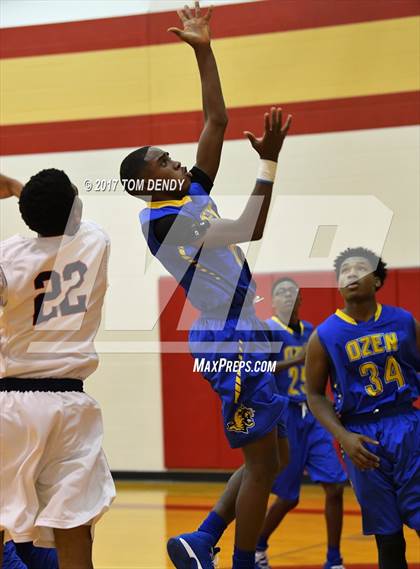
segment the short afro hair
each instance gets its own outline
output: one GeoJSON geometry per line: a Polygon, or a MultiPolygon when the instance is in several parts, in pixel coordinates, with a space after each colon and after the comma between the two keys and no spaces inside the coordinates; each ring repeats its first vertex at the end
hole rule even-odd
{"type": "Polygon", "coordinates": [[[129,189],[128,180],[139,180],[147,163],[145,159],[146,154],[150,147],[151,146],[144,146],[128,154],[122,162],[120,168],[120,179],[123,185],[123,187],[129,194],[134,196],[139,195],[139,191],[131,189],[129,189]]]}
{"type": "Polygon", "coordinates": [[[271,293],[273,297],[275,290],[278,285],[284,282],[290,282],[294,284],[297,288],[299,290],[300,288],[297,282],[292,278],[287,276],[283,276],[283,277],[277,279],[272,286],[271,293]]]}
{"type": "Polygon", "coordinates": [[[64,235],[69,217],[71,213],[76,192],[70,180],[65,172],[57,169],[52,168],[43,170],[31,177],[22,190],[19,201],[19,207],[23,220],[30,229],[45,237],[64,235]]]}
{"type": "Polygon", "coordinates": [[[343,262],[350,257],[360,257],[365,258],[369,262],[373,269],[373,274],[380,279],[381,285],[377,287],[378,291],[383,285],[387,276],[387,271],[386,264],[381,257],[377,255],[369,249],[361,247],[355,248],[348,248],[337,256],[334,262],[334,267],[337,279],[338,279],[343,262]]]}

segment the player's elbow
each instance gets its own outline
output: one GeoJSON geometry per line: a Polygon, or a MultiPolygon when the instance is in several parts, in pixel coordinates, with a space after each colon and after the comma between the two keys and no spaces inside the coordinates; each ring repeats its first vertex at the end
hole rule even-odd
{"type": "Polygon", "coordinates": [[[257,241],[261,240],[264,234],[265,224],[257,223],[257,224],[254,229],[250,238],[250,241],[257,241]]]}
{"type": "Polygon", "coordinates": [[[263,236],[264,230],[263,228],[256,227],[252,232],[248,225],[239,220],[237,231],[238,235],[238,242],[249,242],[261,240],[263,236]]]}
{"type": "Polygon", "coordinates": [[[321,400],[325,398],[325,395],[319,393],[312,390],[307,386],[307,402],[309,407],[311,411],[315,414],[317,408],[321,400]]]}
{"type": "Polygon", "coordinates": [[[223,131],[227,128],[228,122],[228,117],[227,113],[223,112],[219,112],[221,113],[216,113],[213,115],[209,116],[208,121],[210,122],[213,127],[223,131]]]}

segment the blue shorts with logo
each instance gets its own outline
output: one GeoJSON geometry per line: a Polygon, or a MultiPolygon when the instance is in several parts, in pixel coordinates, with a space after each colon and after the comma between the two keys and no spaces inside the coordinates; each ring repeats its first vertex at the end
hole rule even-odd
{"type": "Polygon", "coordinates": [[[347,430],[365,435],[379,442],[379,446],[366,444],[366,448],[381,459],[378,468],[366,471],[359,470],[347,456],[345,458],[350,478],[362,511],[363,533],[367,535],[372,534],[389,535],[400,531],[404,524],[415,530],[420,531],[420,410],[406,406],[394,416],[384,417],[371,422],[359,424],[349,418],[345,424],[347,430]]]}
{"type": "Polygon", "coordinates": [[[275,379],[271,370],[275,360],[271,355],[271,346],[267,326],[257,318],[252,307],[241,313],[240,317],[230,318],[216,317],[212,315],[203,315],[194,323],[189,335],[189,343],[191,352],[196,361],[205,362],[204,368],[199,370],[211,385],[221,399],[225,433],[231,448],[242,447],[264,436],[277,427],[279,437],[286,437],[286,415],[288,402],[286,398],[278,394],[275,379]]]}
{"type": "Polygon", "coordinates": [[[300,493],[302,478],[306,469],[312,481],[319,483],[342,483],[346,481],[347,477],[341,464],[334,446],[334,441],[331,435],[314,417],[305,403],[289,402],[287,428],[289,443],[289,464],[277,477],[272,488],[273,493],[285,500],[292,501],[298,500],[300,493]]]}

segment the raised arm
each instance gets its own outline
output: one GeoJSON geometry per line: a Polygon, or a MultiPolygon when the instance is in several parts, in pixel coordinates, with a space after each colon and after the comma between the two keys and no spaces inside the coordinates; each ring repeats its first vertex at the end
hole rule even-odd
{"type": "Polygon", "coordinates": [[[202,16],[199,2],[195,2],[195,8],[191,9],[186,6],[183,10],[177,11],[183,25],[183,30],[176,28],[168,29],[193,47],[198,65],[201,82],[204,118],[205,123],[199,140],[196,161],[196,165],[214,181],[218,170],[225,131],[228,120],[215,58],[210,45],[210,31],[209,22],[211,17],[212,7],[208,10],[206,14],[202,16]]]}
{"type": "Polygon", "coordinates": [[[0,199],[3,199],[15,196],[19,198],[23,186],[20,182],[14,179],[8,177],[4,175],[0,174],[0,199]]]}
{"type": "Polygon", "coordinates": [[[378,442],[363,435],[347,431],[340,421],[336,414],[332,403],[326,395],[326,389],[330,370],[330,366],[328,358],[318,336],[316,330],[312,335],[309,341],[306,354],[306,383],[308,404],[313,414],[316,418],[338,441],[341,445],[343,449],[358,468],[362,470],[376,468],[379,463],[378,457],[366,449],[363,442],[378,445],[378,442]]]}
{"type": "Polygon", "coordinates": [[[291,116],[288,117],[283,127],[281,109],[272,108],[270,113],[265,113],[264,120],[265,127],[263,137],[257,138],[250,132],[245,133],[262,160],[254,189],[242,213],[236,220],[220,219],[211,220],[208,228],[203,236],[192,244],[198,247],[203,245],[208,248],[213,248],[261,239],[263,235],[270,205],[278,157],[291,123],[291,116]]]}

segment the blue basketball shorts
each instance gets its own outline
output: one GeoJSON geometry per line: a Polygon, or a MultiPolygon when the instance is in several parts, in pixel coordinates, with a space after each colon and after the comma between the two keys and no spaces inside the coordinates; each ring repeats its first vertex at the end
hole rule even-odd
{"type": "Polygon", "coordinates": [[[289,443],[289,464],[277,477],[272,488],[273,493],[285,500],[292,501],[298,500],[300,493],[302,478],[306,469],[312,481],[318,483],[327,483],[336,484],[345,482],[347,477],[341,464],[334,446],[334,440],[330,433],[315,419],[305,403],[299,403],[289,402],[287,428],[289,443]]]}
{"type": "Polygon", "coordinates": [[[271,346],[266,325],[255,316],[255,312],[251,309],[243,316],[226,320],[207,316],[203,316],[194,323],[189,335],[190,350],[194,358],[194,370],[201,372],[221,399],[224,428],[227,439],[232,448],[242,447],[262,437],[277,428],[279,437],[286,437],[286,417],[288,401],[285,397],[279,395],[273,373],[275,362],[271,354],[271,346]]]}
{"type": "Polygon", "coordinates": [[[415,530],[420,531],[420,410],[412,408],[396,416],[385,417],[376,421],[362,424],[352,424],[350,418],[345,427],[350,431],[366,435],[379,442],[379,446],[366,444],[366,448],[381,459],[378,468],[366,471],[359,470],[348,457],[345,457],[350,479],[362,511],[363,533],[367,535],[372,534],[389,535],[400,531],[404,524],[415,530]]]}
{"type": "Polygon", "coordinates": [[[4,544],[3,555],[3,560],[2,569],[27,569],[27,567],[21,560],[17,555],[14,543],[12,541],[8,541],[8,542],[4,544]]]}
{"type": "Polygon", "coordinates": [[[34,547],[31,543],[23,543],[15,545],[13,541],[9,541],[4,545],[3,558],[3,562],[2,569],[26,569],[27,567],[33,569],[58,569],[58,561],[57,554],[55,549],[51,549],[34,547]]]}

